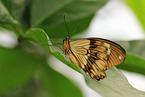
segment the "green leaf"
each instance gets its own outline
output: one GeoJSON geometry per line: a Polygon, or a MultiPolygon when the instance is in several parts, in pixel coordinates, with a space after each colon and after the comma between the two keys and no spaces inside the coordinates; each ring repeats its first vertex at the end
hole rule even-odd
{"type": "Polygon", "coordinates": [[[39,76],[40,82],[41,85],[44,90],[49,96],[50,97],[83,97],[83,96],[79,88],[64,76],[59,73],[55,71],[51,68],[49,67],[47,63],[43,63],[39,65],[43,68],[42,69],[39,76]]]}
{"type": "MultiPolygon", "coordinates": [[[[71,22],[67,22],[67,24],[69,28],[69,32],[68,32],[65,24],[64,23],[50,26],[45,27],[45,26],[40,28],[44,29],[50,38],[51,40],[51,38],[54,39],[61,38],[59,39],[64,39],[65,37],[71,37],[76,34],[78,34],[82,32],[86,29],[87,29],[87,28],[89,25],[94,15],[90,15],[90,16],[77,20],[71,22]],[[70,33],[70,36],[69,35],[70,33]]],[[[63,21],[63,18],[62,19],[63,21]]]]}
{"type": "Polygon", "coordinates": [[[145,15],[145,0],[126,0],[127,3],[132,9],[140,21],[145,31],[145,17],[144,19],[145,15]]]}
{"type": "Polygon", "coordinates": [[[145,69],[145,40],[135,40],[133,41],[127,41],[117,42],[120,44],[125,48],[127,52],[127,56],[125,62],[124,62],[120,65],[117,66],[118,68],[134,72],[140,73],[145,75],[145,71],[144,73],[145,69]]]}
{"type": "Polygon", "coordinates": [[[21,49],[10,49],[2,47],[0,47],[0,60],[1,58],[0,65],[0,93],[4,92],[11,89],[14,89],[24,84],[31,79],[31,77],[33,74],[35,70],[35,68],[37,65],[37,61],[32,55],[20,50],[21,49]]]}
{"type": "Polygon", "coordinates": [[[1,1],[0,2],[0,24],[9,24],[16,25],[18,23],[11,15],[5,7],[1,1]]]}
{"type": "Polygon", "coordinates": [[[94,13],[108,1],[109,0],[95,0],[97,1],[91,0],[52,0],[54,1],[50,0],[35,0],[32,7],[31,18],[31,25],[35,26],[38,25],[42,24],[44,21],[44,24],[51,25],[53,24],[64,23],[63,20],[63,15],[66,14],[68,18],[67,20],[68,22],[76,20],[92,15],[94,13]]]}
{"type": "Polygon", "coordinates": [[[51,52],[51,51],[48,45],[48,39],[49,41],[47,34],[41,29],[39,29],[35,28],[37,29],[32,29],[28,30],[27,35],[28,38],[37,43],[50,52],[51,52]]]}
{"type": "Polygon", "coordinates": [[[50,41],[46,33],[44,33],[46,32],[41,29],[32,29],[34,30],[30,29],[27,33],[27,37],[33,41],[37,43],[51,54],[57,58],[62,62],[65,64],[66,64],[70,67],[81,73],[80,69],[78,67],[67,60],[66,61],[66,57],[65,59],[64,57],[59,51],[55,51],[53,50],[57,47],[51,47],[50,49],[49,45],[53,45],[50,43],[50,41]]]}
{"type": "Polygon", "coordinates": [[[16,19],[20,21],[22,18],[26,5],[26,0],[1,0],[3,3],[7,8],[7,9],[12,16],[16,19]]]}
{"type": "Polygon", "coordinates": [[[63,38],[67,36],[69,37],[68,33],[72,34],[71,35],[79,33],[85,30],[89,25],[91,20],[92,20],[94,13],[100,9],[100,8],[106,4],[108,0],[52,0],[54,1],[48,0],[35,0],[33,3],[31,14],[31,26],[34,27],[40,27],[45,30],[45,31],[51,39],[52,38],[63,38]],[[64,15],[66,16],[66,20],[67,24],[69,27],[70,32],[69,33],[66,29],[66,25],[64,25],[64,15]],[[73,33],[73,32],[77,27],[77,26],[79,27],[76,32],[77,33],[73,33]]]}
{"type": "Polygon", "coordinates": [[[85,75],[85,79],[88,86],[100,94],[104,97],[143,97],[145,96],[145,92],[140,91],[132,87],[127,80],[123,74],[118,70],[114,67],[111,68],[106,71],[107,75],[108,76],[104,79],[100,81],[96,81],[92,79],[85,74],[83,75],[85,75]]]}
{"type": "Polygon", "coordinates": [[[34,0],[31,13],[31,25],[35,26],[33,25],[39,25],[49,17],[50,17],[50,15],[55,13],[60,9],[65,6],[65,5],[71,1],[73,0],[52,0],[54,1],[50,0],[40,0],[42,1],[38,0],[34,0]]]}

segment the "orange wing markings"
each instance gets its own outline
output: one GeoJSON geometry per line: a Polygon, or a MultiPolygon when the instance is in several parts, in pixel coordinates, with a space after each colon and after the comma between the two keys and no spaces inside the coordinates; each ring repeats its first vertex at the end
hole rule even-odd
{"type": "Polygon", "coordinates": [[[87,58],[86,57],[85,59],[86,55],[80,55],[81,59],[80,57],[80,61],[82,59],[83,66],[84,64],[85,66],[87,62],[87,58]]]}
{"type": "Polygon", "coordinates": [[[111,54],[109,60],[111,64],[112,65],[108,68],[115,66],[116,63],[115,62],[113,58],[112,59],[112,55],[111,54]]]}
{"type": "Polygon", "coordinates": [[[80,56],[79,58],[78,54],[74,53],[72,54],[74,55],[76,60],[77,60],[79,64],[79,68],[80,66],[83,70],[85,68],[81,60],[80,61],[80,56]]]}
{"type": "Polygon", "coordinates": [[[76,64],[80,64],[79,65],[86,73],[86,74],[96,80],[99,80],[105,77],[106,76],[105,72],[102,71],[103,68],[104,67],[100,64],[102,63],[97,62],[99,63],[94,62],[97,60],[95,60],[91,57],[88,58],[91,58],[87,60],[85,57],[86,56],[76,54],[71,52],[70,51],[71,56],[70,54],[71,57],[70,58],[73,63],[76,62],[78,63],[76,64]],[[100,66],[99,65],[101,66],[103,67],[98,67],[100,66]],[[86,63],[84,62],[87,61],[86,63]],[[72,57],[73,55],[73,59],[72,57]]]}
{"type": "Polygon", "coordinates": [[[104,71],[109,68],[107,68],[108,66],[108,62],[107,61],[109,60],[107,60],[102,59],[97,61],[100,61],[101,64],[104,64],[104,71]]]}
{"type": "Polygon", "coordinates": [[[112,47],[112,51],[117,53],[115,54],[119,54],[118,55],[117,59],[119,56],[122,56],[123,59],[126,55],[121,51],[123,50],[120,50],[114,47],[112,47]]]}
{"type": "Polygon", "coordinates": [[[110,44],[111,51],[111,55],[110,55],[113,59],[114,61],[116,59],[117,60],[116,64],[117,62],[116,66],[117,65],[124,61],[125,57],[126,57],[126,53],[124,49],[119,45],[114,42],[104,39],[94,39],[97,41],[103,40],[100,42],[105,42],[109,44],[110,44]],[[122,59],[119,59],[119,57],[120,55],[122,59]]]}
{"type": "Polygon", "coordinates": [[[117,58],[115,57],[117,57],[116,54],[112,53],[111,53],[110,57],[113,61],[114,59],[114,65],[118,64],[119,62],[120,64],[120,60],[117,58]]]}
{"type": "Polygon", "coordinates": [[[117,54],[113,54],[117,56],[116,57],[118,60],[120,55],[121,57],[120,61],[122,61],[123,62],[126,57],[126,53],[121,52],[122,50],[122,49],[118,51],[118,49],[113,47],[112,48],[112,52],[117,54]]]}
{"type": "MultiPolygon", "coordinates": [[[[96,62],[98,59],[94,59],[91,55],[88,59],[88,63],[86,64],[90,64],[91,62],[92,68],[96,73],[95,76],[97,77],[94,77],[94,79],[99,80],[105,77],[106,75],[104,71],[102,70],[104,69],[99,66],[100,64],[96,62]]],[[[102,64],[101,65],[102,67],[102,64]]]]}
{"type": "MultiPolygon", "coordinates": [[[[101,70],[95,62],[95,60],[91,55],[88,59],[88,62],[90,62],[92,67],[94,66],[95,67],[99,69],[97,70],[101,70]]],[[[94,67],[93,69],[96,71],[94,67]]]]}
{"type": "Polygon", "coordinates": [[[99,70],[104,70],[105,65],[106,64],[102,62],[102,60],[97,57],[92,57],[95,55],[91,55],[90,58],[90,60],[92,60],[95,66],[96,64],[97,68],[101,69],[99,70]]]}
{"type": "Polygon", "coordinates": [[[119,57],[120,56],[122,56],[123,59],[124,57],[123,58],[122,54],[117,53],[116,49],[114,50],[115,49],[111,49],[111,53],[108,60],[106,60],[108,64],[107,68],[108,67],[109,68],[114,66],[117,65],[121,64],[123,61],[124,60],[120,60],[119,57]]]}
{"type": "Polygon", "coordinates": [[[121,55],[114,51],[112,51],[112,55],[110,56],[112,56],[115,61],[116,59],[116,63],[118,63],[114,65],[116,65],[121,63],[123,61],[119,59],[119,55],[120,57],[121,55]]]}
{"type": "Polygon", "coordinates": [[[80,62],[82,68],[85,69],[86,67],[86,60],[85,60],[83,55],[80,55],[76,54],[76,57],[77,55],[79,59],[78,59],[80,62]]]}
{"type": "Polygon", "coordinates": [[[100,69],[102,71],[104,71],[104,67],[98,60],[94,60],[96,64],[100,69]]]}
{"type": "Polygon", "coordinates": [[[69,56],[70,59],[75,65],[80,66],[78,61],[74,55],[70,53],[69,56]]]}
{"type": "Polygon", "coordinates": [[[104,60],[107,62],[106,66],[107,64],[107,68],[108,70],[110,66],[111,68],[111,62],[107,60],[104,60]]]}
{"type": "Polygon", "coordinates": [[[87,62],[85,64],[84,60],[85,62],[85,57],[84,59],[83,57],[85,56],[82,56],[81,58],[81,56],[77,54],[72,52],[71,50],[69,56],[73,56],[74,56],[73,59],[70,57],[70,59],[73,63],[75,62],[71,60],[74,60],[76,60],[78,64],[78,66],[84,70],[86,72],[88,72],[87,75],[92,76],[90,74],[91,72],[90,71],[91,65],[89,65],[91,64],[87,65],[86,66],[87,62]],[[82,57],[83,59],[82,61],[82,57]]]}
{"type": "MultiPolygon", "coordinates": [[[[85,66],[86,66],[87,69],[84,71],[90,73],[92,72],[92,62],[91,64],[90,60],[86,60],[88,61],[85,66]]],[[[87,75],[90,76],[90,74],[87,75]]],[[[96,71],[95,73],[97,73],[96,71]]]]}
{"type": "Polygon", "coordinates": [[[75,64],[74,62],[76,62],[74,60],[76,60],[78,64],[78,66],[84,70],[88,76],[92,76],[89,74],[91,73],[89,68],[91,68],[85,65],[80,62],[81,61],[77,55],[71,52],[73,51],[70,51],[69,57],[71,61],[75,64]],[[72,58],[71,56],[73,56],[73,60],[72,58]]]}
{"type": "Polygon", "coordinates": [[[106,39],[94,38],[93,37],[94,40],[107,43],[111,45],[111,47],[115,47],[117,51],[118,50],[122,52],[120,53],[125,53],[123,54],[127,53],[125,51],[121,46],[114,42],[106,39]],[[118,48],[118,49],[117,50],[117,48],[118,48]]]}
{"type": "Polygon", "coordinates": [[[113,59],[112,60],[111,55],[108,60],[110,63],[110,65],[108,65],[109,68],[114,66],[113,59]]]}
{"type": "Polygon", "coordinates": [[[121,46],[114,42],[106,39],[96,38],[92,38],[96,41],[103,42],[105,42],[112,45],[117,47],[122,48],[121,46]]]}

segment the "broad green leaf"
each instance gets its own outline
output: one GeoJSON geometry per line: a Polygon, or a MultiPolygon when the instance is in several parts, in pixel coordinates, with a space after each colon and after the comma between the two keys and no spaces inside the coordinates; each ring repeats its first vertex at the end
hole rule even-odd
{"type": "MultiPolygon", "coordinates": [[[[86,29],[87,29],[87,28],[89,25],[93,17],[93,15],[90,15],[90,16],[77,20],[71,22],[67,22],[67,24],[69,28],[69,32],[68,32],[65,24],[64,23],[50,26],[44,27],[40,27],[45,30],[49,37],[53,39],[54,37],[54,39],[58,38],[63,39],[66,37],[71,37],[76,34],[78,34],[82,32],[86,29]]],[[[63,18],[62,19],[63,21],[63,18]]]]}
{"type": "Polygon", "coordinates": [[[94,90],[100,94],[104,97],[143,97],[145,96],[145,92],[140,91],[132,87],[127,80],[123,74],[118,70],[114,67],[111,68],[106,71],[107,75],[108,76],[104,79],[100,81],[96,81],[92,79],[85,74],[84,74],[87,85],[94,90]]]}
{"type": "Polygon", "coordinates": [[[9,24],[16,25],[18,23],[11,15],[1,1],[0,2],[0,24],[9,24]]]}
{"type": "Polygon", "coordinates": [[[78,67],[67,60],[66,61],[66,57],[65,59],[64,56],[58,51],[53,50],[57,47],[51,47],[51,49],[49,45],[53,45],[50,43],[50,41],[46,33],[44,33],[46,32],[41,29],[32,29],[34,30],[29,30],[27,33],[27,37],[33,41],[37,43],[44,48],[46,49],[44,50],[46,50],[51,54],[57,58],[62,62],[65,64],[66,64],[70,67],[81,73],[80,69],[78,67]]]}
{"type": "Polygon", "coordinates": [[[26,6],[26,0],[1,0],[8,10],[9,12],[15,19],[20,20],[21,20],[26,6]]]}
{"type": "Polygon", "coordinates": [[[32,74],[33,75],[35,68],[37,65],[37,61],[32,54],[29,54],[25,52],[15,48],[16,49],[7,49],[9,48],[0,47],[0,60],[1,58],[0,63],[0,93],[4,92],[11,89],[14,89],[24,84],[31,79],[32,74]]]}
{"type": "Polygon", "coordinates": [[[32,26],[39,25],[43,22],[49,17],[53,14],[60,10],[60,9],[66,5],[73,0],[40,0],[42,1],[38,0],[34,0],[31,13],[31,24],[32,26]]]}
{"type": "Polygon", "coordinates": [[[71,35],[79,33],[83,31],[88,27],[91,20],[95,12],[99,10],[100,8],[106,4],[108,0],[52,0],[34,0],[31,13],[31,26],[34,27],[40,27],[45,30],[49,37],[52,38],[64,38],[67,36],[69,37],[68,33],[72,34],[71,35]],[[70,32],[69,33],[66,29],[66,27],[64,24],[64,14],[66,17],[66,22],[69,27],[70,32]],[[73,33],[73,32],[77,27],[77,26],[79,27],[76,32],[77,33],[73,33]]]}
{"type": "Polygon", "coordinates": [[[27,37],[33,41],[34,41],[40,45],[42,45],[44,48],[50,52],[51,52],[51,51],[48,44],[48,39],[49,41],[47,34],[41,29],[36,29],[38,28],[34,29],[30,29],[27,33],[27,37]]]}
{"type": "Polygon", "coordinates": [[[81,19],[91,15],[94,13],[108,1],[108,0],[77,0],[46,0],[35,0],[33,3],[31,15],[31,25],[34,26],[42,24],[52,25],[60,23],[64,23],[63,20],[63,15],[66,14],[68,18],[67,19],[68,22],[81,19]]]}
{"type": "Polygon", "coordinates": [[[79,88],[69,80],[65,77],[59,73],[55,71],[51,68],[47,65],[49,64],[42,62],[44,63],[40,64],[41,71],[39,77],[40,81],[39,79],[41,85],[45,92],[45,93],[49,95],[49,97],[83,97],[83,96],[79,88]]]}
{"type": "Polygon", "coordinates": [[[134,72],[140,73],[145,75],[145,40],[136,40],[132,41],[128,41],[118,42],[120,44],[125,48],[127,52],[127,56],[125,62],[124,62],[120,65],[117,66],[118,68],[134,72]]]}
{"type": "Polygon", "coordinates": [[[145,0],[126,0],[127,3],[132,9],[140,21],[145,31],[145,17],[144,19],[145,15],[145,0]]]}

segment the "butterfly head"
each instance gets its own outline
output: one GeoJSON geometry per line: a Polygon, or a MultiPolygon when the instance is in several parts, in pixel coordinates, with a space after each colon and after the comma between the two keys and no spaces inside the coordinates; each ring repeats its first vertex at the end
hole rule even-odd
{"type": "Polygon", "coordinates": [[[69,37],[65,37],[67,38],[63,40],[63,50],[64,54],[68,54],[68,53],[70,49],[70,38],[69,37]]]}

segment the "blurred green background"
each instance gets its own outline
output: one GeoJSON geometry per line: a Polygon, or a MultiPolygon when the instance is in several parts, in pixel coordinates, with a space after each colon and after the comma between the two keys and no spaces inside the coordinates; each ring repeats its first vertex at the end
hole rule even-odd
{"type": "MultiPolygon", "coordinates": [[[[107,70],[107,76],[105,79],[98,82],[93,80],[84,74],[78,67],[68,61],[66,57],[61,54],[63,53],[55,49],[59,47],[54,47],[43,44],[48,44],[49,40],[56,40],[56,45],[58,42],[61,44],[57,45],[62,47],[62,40],[68,36],[67,30],[63,18],[65,14],[66,18],[66,21],[70,31],[71,37],[84,34],[88,29],[93,18],[98,16],[98,12],[107,5],[114,0],[48,0],[0,0],[0,33],[5,33],[11,38],[7,38],[8,42],[9,43],[5,43],[5,41],[1,41],[0,52],[0,97],[93,97],[91,93],[86,96],[81,87],[71,78],[53,69],[52,70],[53,64],[61,65],[63,65],[54,60],[49,60],[52,56],[56,58],[65,64],[70,70],[74,70],[78,75],[83,75],[85,79],[81,78],[87,85],[86,87],[88,87],[95,91],[94,92],[99,93],[97,97],[101,96],[106,97],[145,97],[145,92],[136,89],[132,87],[125,77],[118,69],[122,69],[127,71],[134,72],[140,74],[145,75],[145,40],[143,39],[138,40],[118,41],[117,42],[125,48],[127,52],[127,57],[124,63],[117,66],[117,68],[114,67],[107,70]],[[75,33],[72,33],[77,27],[78,25],[79,27],[75,33]]],[[[145,13],[145,0],[122,0],[122,2],[128,6],[136,16],[142,28],[145,29],[145,21],[144,17],[145,13]]],[[[0,40],[6,36],[0,34],[0,40]]],[[[117,22],[116,24],[119,28],[120,25],[117,22]]],[[[67,69],[65,73],[69,75],[67,69]]],[[[122,38],[116,37],[118,40],[122,38]]],[[[81,79],[76,77],[73,79],[81,79]]],[[[107,29],[105,28],[99,28],[102,29],[107,29]]]]}

